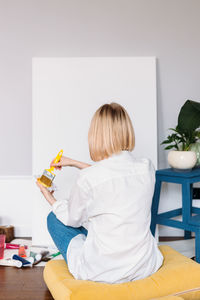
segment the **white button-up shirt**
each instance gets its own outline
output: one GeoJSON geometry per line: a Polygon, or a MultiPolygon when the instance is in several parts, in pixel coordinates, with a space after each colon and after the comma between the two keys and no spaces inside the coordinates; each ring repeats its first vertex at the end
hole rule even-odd
{"type": "Polygon", "coordinates": [[[71,240],[67,252],[68,269],[76,279],[89,280],[111,283],[120,283],[145,278],[158,270],[162,264],[163,258],[161,253],[158,248],[157,243],[150,231],[151,209],[152,198],[154,190],[155,178],[155,171],[150,159],[135,159],[129,151],[123,151],[96,163],[92,166],[81,170],[76,184],[72,190],[70,198],[66,201],[58,201],[53,204],[53,211],[58,219],[63,223],[70,226],[75,227],[83,226],[88,229],[88,235],[79,234],[71,240]]]}

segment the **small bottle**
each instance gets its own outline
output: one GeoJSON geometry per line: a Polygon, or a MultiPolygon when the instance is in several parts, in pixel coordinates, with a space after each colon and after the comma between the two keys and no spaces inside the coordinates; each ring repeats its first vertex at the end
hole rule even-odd
{"type": "Polygon", "coordinates": [[[6,235],[0,234],[0,259],[3,259],[4,255],[4,247],[5,243],[6,235]]]}
{"type": "Polygon", "coordinates": [[[26,255],[25,246],[24,245],[20,245],[18,252],[18,255],[21,257],[25,257],[23,258],[28,257],[26,255]]]}

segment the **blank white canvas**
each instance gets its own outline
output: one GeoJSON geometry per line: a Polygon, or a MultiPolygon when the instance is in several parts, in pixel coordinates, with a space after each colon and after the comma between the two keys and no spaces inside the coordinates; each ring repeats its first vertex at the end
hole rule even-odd
{"type": "MultiPolygon", "coordinates": [[[[33,58],[33,87],[33,175],[42,173],[45,168],[48,168],[51,161],[62,148],[65,155],[78,160],[92,163],[89,156],[87,137],[91,119],[95,111],[104,103],[117,102],[124,106],[130,115],[134,127],[136,143],[133,153],[135,157],[149,157],[153,162],[156,169],[157,167],[157,124],[156,101],[156,59],[153,57],[77,57],[69,58],[33,58]]],[[[51,209],[49,205],[37,189],[34,196],[33,227],[33,244],[50,245],[52,241],[46,229],[46,216],[51,209]]],[[[59,190],[54,194],[59,199],[67,196],[77,175],[78,170],[68,167],[61,171],[56,171],[57,176],[54,181],[59,190]]]]}

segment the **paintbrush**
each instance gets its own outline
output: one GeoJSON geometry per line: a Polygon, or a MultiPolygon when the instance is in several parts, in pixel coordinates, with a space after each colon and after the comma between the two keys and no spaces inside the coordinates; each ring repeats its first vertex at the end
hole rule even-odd
{"type": "Polygon", "coordinates": [[[47,262],[57,256],[61,254],[60,252],[55,253],[51,254],[49,254],[49,251],[44,251],[40,253],[41,257],[41,258],[33,263],[34,266],[40,263],[41,262],[47,262]]]}
{"type": "MultiPolygon", "coordinates": [[[[51,187],[52,183],[53,179],[54,181],[55,175],[53,172],[55,167],[51,167],[50,169],[45,169],[41,177],[37,179],[41,184],[48,188],[51,187]]],[[[63,150],[61,150],[56,157],[53,162],[54,163],[58,163],[60,160],[63,154],[63,150]]]]}
{"type": "Polygon", "coordinates": [[[43,261],[45,261],[45,262],[51,259],[52,258],[47,258],[47,255],[49,255],[49,251],[43,251],[40,253],[41,257],[41,258],[33,263],[34,266],[38,264],[43,261]]]}

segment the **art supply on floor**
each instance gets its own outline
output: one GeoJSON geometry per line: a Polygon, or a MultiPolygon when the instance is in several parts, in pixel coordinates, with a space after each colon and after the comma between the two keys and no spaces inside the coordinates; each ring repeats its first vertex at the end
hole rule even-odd
{"type": "Polygon", "coordinates": [[[42,251],[41,254],[41,259],[33,263],[34,266],[38,264],[43,261],[44,262],[46,262],[52,259],[50,258],[48,258],[47,255],[49,255],[49,251],[42,251]]]}
{"type": "Polygon", "coordinates": [[[37,261],[33,264],[36,265],[41,262],[44,261],[42,262],[47,262],[57,256],[61,254],[62,253],[58,252],[53,254],[49,254],[49,252],[47,253],[44,252],[46,251],[42,252],[43,254],[40,260],[37,261]]]}
{"type": "Polygon", "coordinates": [[[1,234],[0,237],[0,259],[3,259],[4,255],[4,247],[6,236],[5,234],[1,234]]]}
{"type": "Polygon", "coordinates": [[[30,253],[30,257],[33,257],[34,261],[35,262],[41,260],[42,256],[42,254],[40,253],[36,253],[32,251],[30,253]]]}
{"type": "Polygon", "coordinates": [[[46,257],[49,253],[49,251],[45,251],[47,250],[41,252],[42,258],[46,257]]]}
{"type": "Polygon", "coordinates": [[[53,258],[61,254],[62,253],[58,252],[50,255],[48,256],[53,258]]]}
{"type": "Polygon", "coordinates": [[[34,258],[30,256],[31,257],[27,257],[26,260],[29,261],[32,265],[34,262],[34,258]]]}
{"type": "Polygon", "coordinates": [[[31,267],[34,265],[32,263],[25,259],[15,254],[12,256],[12,259],[17,260],[22,262],[22,266],[25,267],[31,267]]]}
{"type": "MultiPolygon", "coordinates": [[[[53,172],[55,168],[56,167],[52,167],[49,169],[45,169],[42,176],[41,177],[37,179],[39,183],[40,182],[43,185],[48,188],[51,187],[53,181],[55,177],[55,174],[53,172]]],[[[54,160],[54,163],[58,163],[60,160],[63,154],[63,150],[61,150],[58,154],[54,160]]]]}
{"type": "MultiPolygon", "coordinates": [[[[4,249],[8,249],[12,250],[15,249],[19,249],[20,245],[20,244],[5,243],[4,248],[4,249]]],[[[27,249],[28,249],[28,246],[24,245],[24,248],[27,249]]]]}
{"type": "Polygon", "coordinates": [[[5,226],[0,226],[0,234],[5,234],[6,236],[6,243],[7,243],[11,242],[14,238],[14,227],[11,225],[3,225],[5,226]]]}
{"type": "Polygon", "coordinates": [[[20,245],[19,249],[18,250],[18,254],[21,258],[22,257],[26,258],[27,257],[25,249],[25,246],[24,245],[20,245]]]}
{"type": "Polygon", "coordinates": [[[11,243],[6,243],[4,245],[4,259],[2,260],[11,259],[12,257],[12,255],[17,254],[18,256],[18,249],[14,249],[11,249],[11,247],[15,248],[15,246],[11,246],[16,244],[16,248],[18,248],[19,245],[27,245],[25,246],[27,258],[25,258],[26,260],[32,260],[30,259],[29,259],[30,253],[30,252],[34,252],[37,257],[37,258],[32,265],[36,267],[41,266],[45,266],[47,260],[54,259],[52,260],[61,259],[59,258],[63,256],[61,254],[55,257],[50,257],[48,258],[51,254],[56,254],[59,250],[54,246],[56,245],[47,245],[49,246],[43,245],[35,245],[37,244],[32,245],[32,241],[28,239],[22,239],[18,238],[11,241],[11,243]],[[39,258],[41,258],[41,251],[44,258],[46,254],[47,258],[43,260],[40,260],[40,262],[38,262],[39,258]],[[9,249],[6,249],[7,245],[9,249]],[[9,246],[11,244],[10,248],[9,246]],[[36,265],[33,264],[36,263],[36,265]]]}
{"type": "Polygon", "coordinates": [[[22,263],[21,261],[12,259],[4,259],[0,260],[0,266],[10,266],[14,267],[21,268],[23,264],[22,263]]]}

